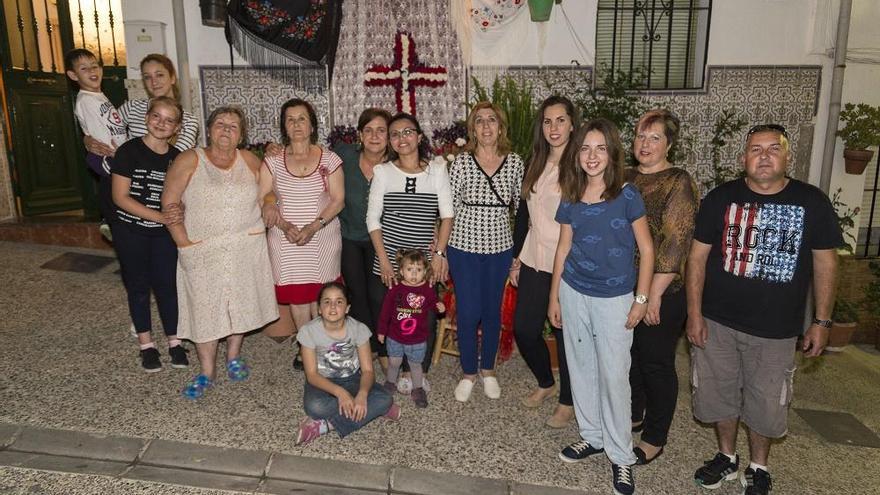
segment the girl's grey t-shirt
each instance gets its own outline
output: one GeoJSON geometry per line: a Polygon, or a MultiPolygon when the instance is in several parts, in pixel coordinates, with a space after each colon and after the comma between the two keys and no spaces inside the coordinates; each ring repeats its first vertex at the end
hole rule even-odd
{"type": "Polygon", "coordinates": [[[351,317],[347,317],[345,323],[346,336],[340,340],[333,340],[325,331],[321,317],[317,317],[302,327],[297,334],[297,340],[303,346],[315,350],[318,371],[321,376],[328,378],[344,378],[352,376],[360,370],[360,366],[357,348],[369,340],[371,333],[368,327],[351,317]]]}

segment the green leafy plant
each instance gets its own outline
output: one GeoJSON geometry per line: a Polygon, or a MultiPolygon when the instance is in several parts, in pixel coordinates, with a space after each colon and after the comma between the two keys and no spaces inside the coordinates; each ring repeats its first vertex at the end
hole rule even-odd
{"type": "Polygon", "coordinates": [[[832,320],[836,323],[853,323],[858,322],[858,309],[857,305],[842,297],[838,297],[835,302],[835,306],[832,315],[832,320]]]}
{"type": "Polygon", "coordinates": [[[482,101],[489,101],[496,105],[505,112],[508,124],[507,135],[514,152],[525,158],[530,152],[532,144],[532,122],[536,108],[532,96],[533,86],[527,82],[520,82],[509,76],[500,76],[495,78],[489,91],[474,77],[472,81],[474,86],[475,100],[471,103],[471,107],[476,103],[482,101]]]}
{"type": "Polygon", "coordinates": [[[738,135],[748,122],[733,110],[725,109],[716,117],[713,127],[712,139],[710,143],[711,153],[710,151],[712,169],[711,176],[701,182],[707,191],[744,175],[736,163],[733,166],[722,164],[722,153],[729,140],[738,135]]]}
{"type": "Polygon", "coordinates": [[[579,108],[584,119],[605,118],[613,122],[620,129],[622,143],[628,147],[633,142],[634,134],[634,125],[642,114],[649,109],[649,105],[643,98],[641,94],[645,87],[640,83],[646,79],[644,69],[637,68],[630,72],[619,70],[611,70],[609,66],[602,64],[600,72],[603,76],[600,84],[595,88],[587,77],[579,81],[570,81],[568,91],[563,91],[562,94],[569,94],[575,104],[579,108]]]}
{"type": "Polygon", "coordinates": [[[831,200],[832,206],[834,207],[838,222],[844,238],[845,244],[840,250],[848,254],[854,254],[855,248],[857,244],[857,239],[853,234],[851,230],[855,227],[855,218],[860,212],[860,207],[851,208],[839,198],[843,192],[841,187],[832,195],[831,200]]]}
{"type": "Polygon", "coordinates": [[[840,121],[845,125],[837,131],[837,135],[843,139],[846,149],[855,150],[864,150],[873,145],[880,145],[880,107],[875,107],[862,103],[857,104],[847,103],[840,113],[840,121]]]}

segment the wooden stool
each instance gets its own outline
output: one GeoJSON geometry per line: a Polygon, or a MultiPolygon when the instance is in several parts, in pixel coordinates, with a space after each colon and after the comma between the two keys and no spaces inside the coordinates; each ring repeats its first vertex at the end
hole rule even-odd
{"type": "Polygon", "coordinates": [[[446,354],[458,357],[460,355],[457,344],[457,326],[454,320],[450,321],[449,316],[438,321],[437,334],[434,347],[432,359],[432,364],[436,365],[439,361],[441,354],[446,354]]]}

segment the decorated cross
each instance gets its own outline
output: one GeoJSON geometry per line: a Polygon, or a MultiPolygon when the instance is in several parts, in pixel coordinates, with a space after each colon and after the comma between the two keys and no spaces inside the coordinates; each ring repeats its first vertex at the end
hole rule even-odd
{"type": "Polygon", "coordinates": [[[398,111],[412,114],[416,114],[415,86],[438,87],[446,84],[448,77],[446,68],[441,66],[427,66],[419,62],[415,47],[415,43],[410,33],[398,31],[396,35],[394,49],[394,60],[392,66],[375,65],[367,69],[364,78],[365,86],[393,86],[395,90],[396,106],[398,111]]]}

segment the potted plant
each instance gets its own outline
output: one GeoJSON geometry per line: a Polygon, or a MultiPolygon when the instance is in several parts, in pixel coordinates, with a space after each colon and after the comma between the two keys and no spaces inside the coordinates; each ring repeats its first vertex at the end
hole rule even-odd
{"type": "Polygon", "coordinates": [[[528,0],[528,4],[530,13],[530,17],[533,22],[545,22],[549,20],[554,2],[555,4],[560,4],[562,0],[528,0]]]}
{"type": "Polygon", "coordinates": [[[880,144],[880,107],[875,107],[862,103],[857,104],[847,103],[840,113],[840,120],[844,125],[836,134],[844,140],[844,147],[845,169],[847,173],[858,175],[864,172],[867,164],[873,155],[873,151],[867,149],[868,147],[880,144]]]}
{"type": "Polygon", "coordinates": [[[831,352],[839,352],[844,347],[849,344],[858,323],[858,313],[856,305],[844,298],[839,296],[836,301],[832,316],[833,324],[829,334],[829,340],[825,350],[831,352]]]}

